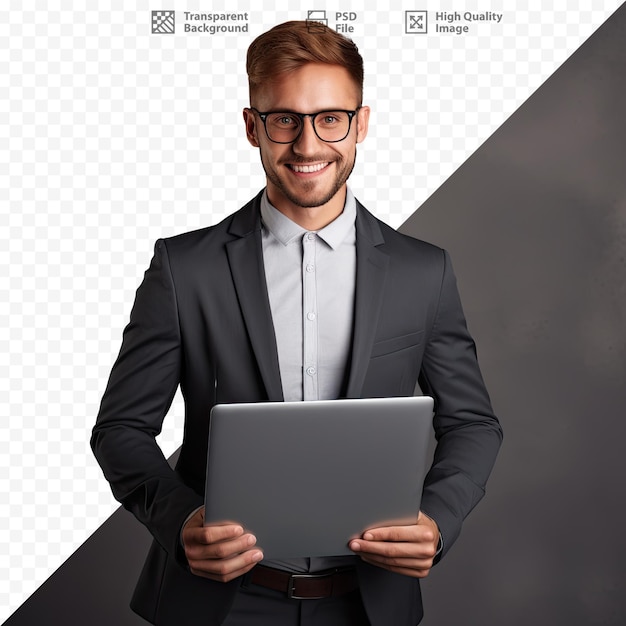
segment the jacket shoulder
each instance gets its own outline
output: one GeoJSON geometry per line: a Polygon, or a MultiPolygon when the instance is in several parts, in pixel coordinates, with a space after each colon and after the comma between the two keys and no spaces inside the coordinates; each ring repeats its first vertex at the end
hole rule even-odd
{"type": "Polygon", "coordinates": [[[261,228],[259,207],[260,201],[260,193],[245,205],[216,224],[161,239],[157,242],[157,246],[164,245],[170,258],[194,258],[198,255],[204,256],[213,254],[222,251],[225,244],[232,240],[248,235],[261,228]]]}
{"type": "Polygon", "coordinates": [[[433,259],[442,259],[446,254],[445,250],[436,245],[400,232],[373,215],[357,200],[358,215],[357,220],[357,230],[361,226],[362,233],[370,239],[374,245],[381,246],[382,250],[390,254],[398,254],[405,253],[409,255],[416,255],[433,259]]]}

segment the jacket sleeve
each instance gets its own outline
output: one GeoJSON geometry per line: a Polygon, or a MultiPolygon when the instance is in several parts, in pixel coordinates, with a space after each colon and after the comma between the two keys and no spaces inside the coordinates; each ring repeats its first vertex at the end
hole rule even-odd
{"type": "Polygon", "coordinates": [[[165,240],[158,240],[151,263],[137,292],[129,323],[124,331],[121,350],[111,372],[92,434],[91,446],[116,499],[146,526],[160,545],[181,563],[185,563],[179,543],[180,528],[189,513],[203,503],[202,498],[184,483],[169,465],[155,439],[161,431],[163,420],[171,404],[179,383],[182,352],[175,286],[172,279],[165,240]]]}
{"type": "Polygon", "coordinates": [[[463,520],[484,495],[485,485],[492,468],[502,440],[502,429],[493,411],[478,365],[475,344],[468,331],[456,285],[456,281],[448,254],[444,252],[443,269],[439,299],[435,320],[426,343],[419,383],[423,392],[433,397],[435,402],[434,427],[437,444],[432,466],[425,480],[421,508],[429,516],[437,522],[443,539],[442,557],[448,551],[460,533],[463,520]]]}

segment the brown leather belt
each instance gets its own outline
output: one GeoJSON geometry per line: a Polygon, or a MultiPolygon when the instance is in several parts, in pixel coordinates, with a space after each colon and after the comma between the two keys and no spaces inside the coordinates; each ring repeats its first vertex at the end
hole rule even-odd
{"type": "Polygon", "coordinates": [[[355,568],[333,569],[313,573],[295,574],[262,565],[257,565],[253,569],[249,578],[249,582],[274,590],[286,593],[289,598],[296,599],[319,599],[346,594],[358,588],[358,580],[355,568]]]}

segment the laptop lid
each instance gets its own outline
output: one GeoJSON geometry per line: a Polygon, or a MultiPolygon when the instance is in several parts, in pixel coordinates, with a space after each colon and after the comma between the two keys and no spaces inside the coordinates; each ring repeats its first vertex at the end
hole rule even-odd
{"type": "Polygon", "coordinates": [[[432,436],[432,397],[412,397],[215,405],[211,413],[205,498],[205,523],[232,521],[239,523],[257,537],[257,546],[263,549],[266,559],[354,554],[348,548],[348,541],[366,529],[378,526],[415,523],[419,509],[423,482],[430,460],[427,452],[432,436]]]}

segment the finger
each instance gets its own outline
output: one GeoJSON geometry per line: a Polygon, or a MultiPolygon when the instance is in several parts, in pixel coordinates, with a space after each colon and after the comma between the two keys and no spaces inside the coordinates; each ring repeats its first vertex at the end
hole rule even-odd
{"type": "Polygon", "coordinates": [[[190,560],[189,565],[192,573],[222,582],[226,582],[235,578],[247,572],[263,558],[263,554],[261,550],[256,549],[247,551],[232,558],[224,559],[190,560]]]}
{"type": "Polygon", "coordinates": [[[363,539],[370,541],[410,542],[425,542],[434,541],[435,535],[433,531],[429,526],[417,524],[418,525],[398,526],[384,527],[369,529],[363,533],[363,539]]]}
{"type": "Polygon", "coordinates": [[[433,562],[433,558],[420,558],[398,557],[388,557],[380,555],[368,554],[360,554],[361,558],[373,564],[386,567],[394,567],[410,569],[431,569],[433,562]]]}
{"type": "Polygon", "coordinates": [[[203,526],[187,528],[183,530],[183,541],[186,542],[188,540],[194,543],[207,544],[211,544],[236,538],[243,535],[244,530],[240,525],[234,524],[218,525],[203,526]]]}
{"type": "Polygon", "coordinates": [[[209,559],[226,559],[231,558],[248,550],[254,547],[256,543],[256,537],[250,534],[246,534],[231,540],[225,540],[213,543],[198,542],[190,541],[185,544],[185,553],[188,559],[200,560],[209,559]]]}
{"type": "Polygon", "coordinates": [[[425,578],[429,574],[431,567],[422,567],[414,568],[395,565],[391,565],[384,563],[380,563],[362,555],[362,560],[374,565],[396,573],[417,578],[425,578]]]}
{"type": "Polygon", "coordinates": [[[251,570],[257,563],[253,563],[241,569],[226,575],[203,574],[203,576],[212,580],[225,583],[235,579],[245,574],[251,570]]]}
{"type": "Polygon", "coordinates": [[[219,582],[225,583],[230,581],[243,575],[250,571],[257,563],[252,564],[248,565],[241,569],[228,574],[220,575],[209,573],[201,570],[197,570],[191,573],[193,573],[198,576],[219,582]]]}
{"type": "Polygon", "coordinates": [[[352,540],[349,545],[350,549],[360,554],[377,555],[394,558],[416,558],[421,559],[434,558],[436,551],[436,547],[433,542],[422,542],[424,543],[412,542],[374,541],[356,540],[352,540]]]}

